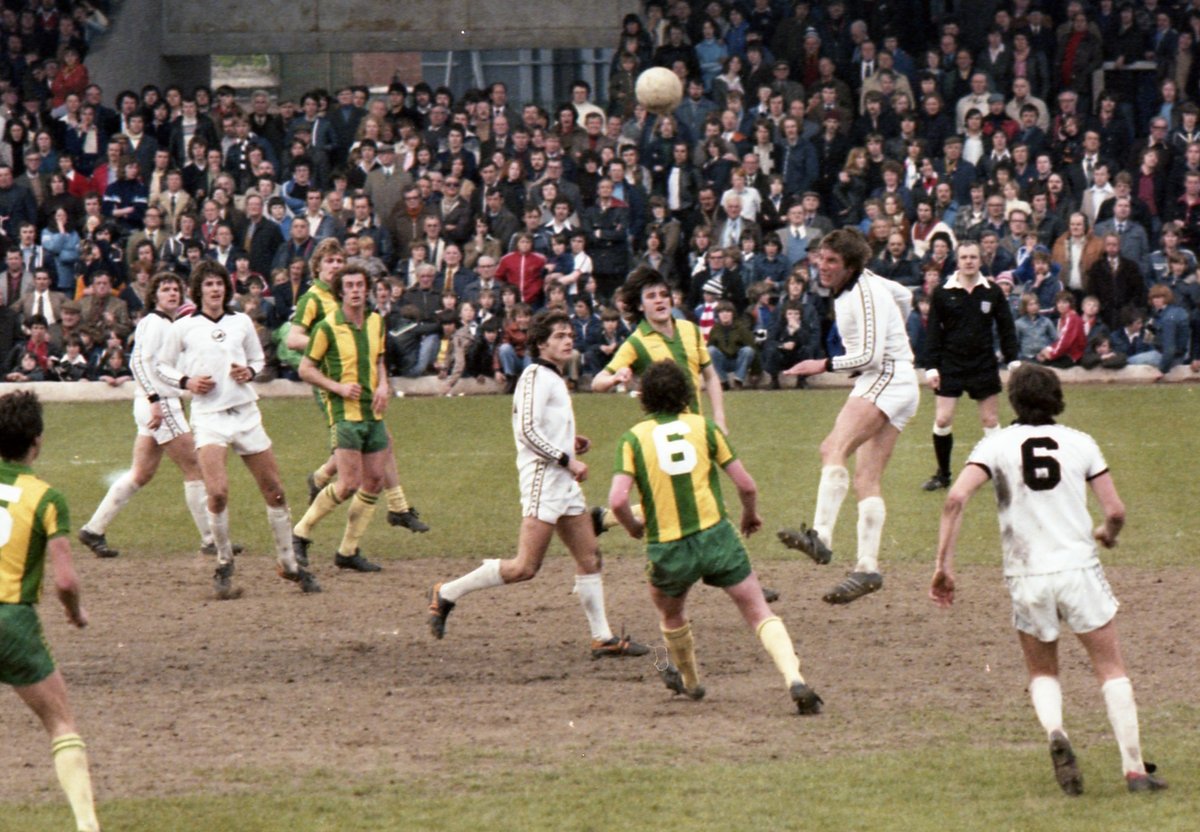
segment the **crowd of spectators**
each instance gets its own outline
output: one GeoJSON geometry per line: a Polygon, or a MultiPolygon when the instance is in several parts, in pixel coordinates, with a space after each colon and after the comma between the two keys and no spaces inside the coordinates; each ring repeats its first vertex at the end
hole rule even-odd
{"type": "Polygon", "coordinates": [[[503,82],[455,96],[448,88],[394,81],[383,95],[354,84],[276,102],[264,91],[146,86],[107,94],[87,77],[87,43],[106,26],[103,6],[30,0],[0,8],[0,236],[6,273],[0,283],[0,369],[9,380],[87,378],[122,383],[130,333],[145,308],[148,279],[161,268],[185,274],[201,259],[219,260],[236,276],[239,307],[256,319],[275,374],[293,377],[297,356],[284,345],[293,305],[311,281],[307,260],[319,240],[334,236],[372,271],[375,307],[387,320],[389,369],[402,376],[438,375],[447,389],[466,376],[511,383],[529,360],[524,335],[532,313],[545,305],[564,305],[578,329],[572,379],[598,372],[635,323],[613,294],[630,270],[646,265],[663,273],[675,288],[676,312],[699,323],[723,382],[736,389],[762,373],[777,387],[781,368],[841,349],[809,252],[834,227],[861,228],[876,254],[869,268],[912,289],[916,300],[908,331],[920,363],[929,292],[953,272],[958,241],[980,241],[984,274],[1004,288],[1017,322],[1022,358],[1061,367],[1148,364],[1163,370],[1200,358],[1196,258],[1200,227],[1200,1],[983,2],[992,18],[979,26],[977,4],[907,0],[693,0],[651,0],[621,22],[604,101],[582,80],[554,108],[510,100],[503,82]],[[656,117],[637,104],[635,78],[648,66],[665,66],[681,77],[685,98],[672,115],[656,117]],[[1114,62],[1101,89],[1092,79],[1105,60],[1114,62]]]}

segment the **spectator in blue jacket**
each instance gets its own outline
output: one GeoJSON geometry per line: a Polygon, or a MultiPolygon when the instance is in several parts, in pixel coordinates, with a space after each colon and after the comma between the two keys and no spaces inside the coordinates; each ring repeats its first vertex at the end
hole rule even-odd
{"type": "Polygon", "coordinates": [[[1149,290],[1149,300],[1152,313],[1151,326],[1160,357],[1159,370],[1166,374],[1172,367],[1187,362],[1191,339],[1191,331],[1188,313],[1180,306],[1175,304],[1174,294],[1170,288],[1164,285],[1156,285],[1149,290]]]}

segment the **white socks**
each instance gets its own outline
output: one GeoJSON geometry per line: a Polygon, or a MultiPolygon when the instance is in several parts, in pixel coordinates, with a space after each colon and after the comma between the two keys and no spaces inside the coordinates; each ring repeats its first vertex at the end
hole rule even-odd
{"type": "Polygon", "coordinates": [[[230,539],[228,510],[223,510],[219,513],[214,513],[206,510],[207,517],[217,549],[217,560],[219,565],[224,565],[233,561],[232,543],[230,539]]]}
{"type": "Polygon", "coordinates": [[[1056,677],[1048,676],[1033,676],[1029,683],[1029,690],[1032,702],[1038,719],[1048,737],[1055,731],[1063,731],[1062,702],[1062,693],[1059,681],[1056,677]]]}
{"type": "Polygon", "coordinates": [[[845,466],[822,466],[813,525],[822,541],[828,546],[832,547],[832,536],[840,508],[849,488],[849,474],[845,466]]]}
{"type": "Polygon", "coordinates": [[[1102,687],[1108,715],[1120,752],[1123,769],[1126,774],[1145,774],[1145,767],[1141,753],[1138,719],[1131,681],[1126,676],[1107,680],[1102,687]]]}
{"type": "Polygon", "coordinates": [[[97,534],[104,534],[108,526],[120,511],[140,488],[134,481],[133,474],[129,470],[114,482],[91,518],[85,525],[86,529],[97,534]]]}
{"type": "Polygon", "coordinates": [[[298,568],[292,545],[292,525],[290,511],[287,505],[279,507],[268,506],[266,512],[276,547],[277,561],[287,573],[294,574],[298,568]]]}
{"type": "Polygon", "coordinates": [[[882,530],[886,517],[886,510],[883,498],[875,496],[861,500],[858,504],[858,522],[857,526],[858,542],[856,572],[878,572],[878,554],[881,542],[882,530]]]}
{"type": "Polygon", "coordinates": [[[439,590],[440,596],[447,601],[456,602],[464,595],[477,591],[503,585],[504,582],[500,574],[500,559],[485,559],[481,566],[459,578],[443,584],[439,590]]]}
{"type": "Polygon", "coordinates": [[[212,534],[207,515],[207,493],[202,480],[184,481],[185,501],[188,509],[200,534],[202,543],[206,545],[212,542],[212,534]]]}
{"type": "Polygon", "coordinates": [[[578,594],[594,640],[606,641],[614,637],[607,621],[604,599],[604,591],[601,573],[597,573],[575,576],[574,591],[578,594]]]}

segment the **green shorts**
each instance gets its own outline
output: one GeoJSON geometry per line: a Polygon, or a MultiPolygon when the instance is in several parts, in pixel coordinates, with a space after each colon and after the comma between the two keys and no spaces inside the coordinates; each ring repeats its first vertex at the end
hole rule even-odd
{"type": "Polygon", "coordinates": [[[28,604],[0,604],[0,683],[18,687],[28,686],[41,681],[55,671],[55,665],[45,640],[43,631],[35,606],[28,604]]]}
{"type": "Polygon", "coordinates": [[[745,580],[753,571],[743,544],[732,524],[725,518],[715,525],[679,540],[647,545],[647,575],[651,584],[668,596],[677,597],[685,593],[696,581],[701,580],[706,584],[721,588],[731,587],[745,580]]]}
{"type": "Polygon", "coordinates": [[[331,442],[333,449],[341,449],[357,451],[368,454],[386,450],[388,446],[388,436],[385,424],[381,421],[338,421],[331,426],[331,442]]]}

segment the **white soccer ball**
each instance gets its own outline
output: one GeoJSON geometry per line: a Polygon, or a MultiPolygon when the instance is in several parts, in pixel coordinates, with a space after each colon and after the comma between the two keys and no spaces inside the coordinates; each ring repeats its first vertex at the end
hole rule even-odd
{"type": "Polygon", "coordinates": [[[681,103],[683,93],[682,83],[674,72],[664,67],[653,67],[641,72],[636,83],[636,95],[639,102],[650,112],[660,115],[668,115],[681,103]]]}

